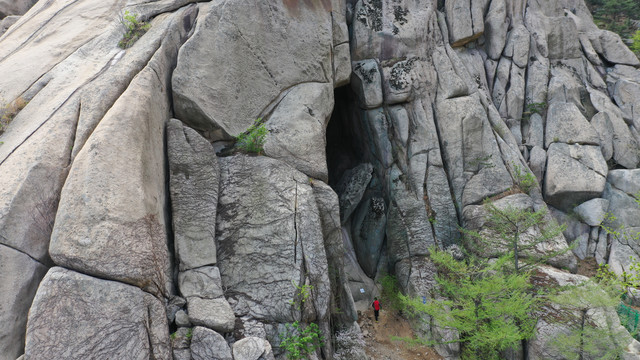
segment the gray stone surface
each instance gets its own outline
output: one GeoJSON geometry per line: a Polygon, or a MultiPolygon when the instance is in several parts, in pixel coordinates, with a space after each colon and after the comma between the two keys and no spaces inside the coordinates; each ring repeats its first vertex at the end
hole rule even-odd
{"type": "Polygon", "coordinates": [[[380,71],[379,66],[376,60],[362,60],[352,64],[353,71],[351,75],[351,86],[353,90],[358,96],[359,104],[362,108],[371,109],[381,106],[383,102],[382,75],[380,71]]]}
{"type": "Polygon", "coordinates": [[[22,15],[28,11],[38,0],[0,0],[0,20],[6,16],[13,15],[22,15]]]}
{"type": "Polygon", "coordinates": [[[223,291],[219,268],[212,266],[203,267],[179,273],[178,281],[180,292],[183,297],[187,297],[196,296],[201,298],[212,299],[224,296],[223,295],[223,291]]]}
{"type": "Polygon", "coordinates": [[[158,299],[136,287],[117,282],[98,279],[69,270],[57,267],[49,270],[42,282],[30,310],[26,336],[25,357],[29,359],[86,359],[91,358],[172,359],[164,306],[158,299]]]}
{"type": "Polygon", "coordinates": [[[640,61],[635,55],[623,42],[619,35],[611,31],[601,30],[599,37],[600,43],[602,47],[601,55],[608,61],[612,63],[630,65],[635,66],[640,65],[640,61]]]}
{"type": "Polygon", "coordinates": [[[218,193],[219,168],[217,158],[210,143],[194,130],[184,126],[179,120],[171,119],[167,125],[167,149],[170,176],[169,187],[171,197],[172,217],[175,250],[180,270],[182,271],[216,263],[215,229],[215,221],[218,193]]]}
{"type": "Polygon", "coordinates": [[[491,59],[498,60],[501,55],[506,42],[507,35],[507,31],[509,24],[506,15],[506,0],[494,0],[490,2],[488,11],[485,18],[485,47],[487,54],[491,59]]]}
{"type": "Polygon", "coordinates": [[[265,139],[264,150],[265,155],[284,161],[310,177],[328,181],[328,173],[326,157],[326,130],[334,105],[333,88],[331,84],[321,83],[303,83],[288,90],[271,115],[265,125],[269,132],[265,139]]]}
{"type": "Polygon", "coordinates": [[[530,33],[524,25],[520,25],[515,27],[509,32],[506,45],[503,54],[506,56],[511,58],[514,64],[521,68],[525,68],[528,62],[529,58],[530,33]]]}
{"type": "Polygon", "coordinates": [[[27,315],[39,284],[48,268],[25,254],[9,247],[0,244],[0,320],[4,324],[0,329],[0,348],[4,349],[0,355],[1,360],[14,360],[24,351],[25,333],[27,322],[27,315]]]}
{"type": "Polygon", "coordinates": [[[375,278],[376,273],[378,268],[378,264],[385,235],[386,219],[386,207],[384,199],[380,197],[372,197],[362,201],[359,207],[355,212],[352,224],[353,234],[353,242],[359,264],[365,272],[370,278],[375,278]]]}
{"type": "Polygon", "coordinates": [[[548,31],[547,36],[549,56],[550,59],[567,59],[576,58],[581,55],[578,33],[576,24],[572,18],[564,16],[550,19],[549,20],[550,29],[548,31]]]}
{"type": "Polygon", "coordinates": [[[544,190],[545,200],[550,204],[562,210],[567,210],[585,201],[601,196],[606,180],[608,169],[599,147],[584,145],[571,145],[559,143],[554,143],[549,146],[547,154],[547,167],[545,175],[544,190]]]}
{"type": "Polygon", "coordinates": [[[327,259],[324,248],[322,233],[322,226],[310,181],[308,177],[281,161],[264,157],[238,155],[221,159],[221,183],[217,222],[218,264],[229,301],[237,314],[248,314],[258,320],[281,322],[291,322],[300,319],[301,313],[292,303],[297,291],[296,286],[308,283],[315,288],[310,299],[315,309],[315,315],[322,319],[327,310],[330,292],[327,259]]]}
{"type": "Polygon", "coordinates": [[[553,102],[549,105],[546,118],[545,141],[545,147],[549,147],[550,144],[560,142],[570,144],[599,145],[600,138],[586,118],[581,114],[577,106],[572,103],[553,102]]]}
{"type": "Polygon", "coordinates": [[[547,158],[546,153],[541,147],[536,146],[531,149],[529,156],[529,167],[532,172],[536,177],[538,183],[542,183],[544,177],[546,165],[547,158]]]}
{"type": "Polygon", "coordinates": [[[190,347],[192,360],[233,360],[231,349],[222,335],[212,330],[199,326],[194,328],[191,340],[191,345],[190,347]]]}
{"type": "Polygon", "coordinates": [[[167,29],[167,36],[145,67],[135,78],[100,122],[74,160],[63,190],[49,249],[49,253],[56,264],[101,277],[118,280],[167,295],[170,280],[168,276],[169,260],[167,249],[166,225],[164,217],[166,204],[165,177],[164,126],[169,117],[170,105],[167,90],[179,47],[186,32],[185,24],[190,24],[187,11],[182,10],[165,19],[171,24],[167,29]]]}
{"type": "Polygon", "coordinates": [[[609,200],[600,198],[596,198],[585,202],[574,208],[574,212],[580,217],[582,221],[591,226],[599,226],[604,218],[605,214],[609,208],[609,200]]]}
{"type": "Polygon", "coordinates": [[[360,202],[365,191],[372,177],[373,167],[371,164],[365,163],[346,171],[343,175],[336,189],[340,200],[340,212],[341,222],[344,223],[354,211],[360,202]]]}
{"type": "Polygon", "coordinates": [[[640,169],[624,170],[611,170],[608,175],[607,181],[613,186],[618,189],[629,194],[635,194],[640,192],[640,169]]]}
{"type": "Polygon", "coordinates": [[[314,182],[313,190],[320,215],[325,247],[329,266],[338,270],[329,274],[333,294],[339,294],[339,301],[338,306],[343,312],[331,315],[347,323],[351,323],[357,320],[357,313],[355,309],[355,304],[348,285],[348,278],[345,266],[345,259],[347,255],[345,249],[343,232],[340,225],[339,204],[338,196],[328,185],[321,182],[314,182]]]}
{"type": "Polygon", "coordinates": [[[189,316],[185,311],[181,309],[176,312],[175,317],[175,322],[176,326],[181,327],[189,327],[191,326],[191,322],[189,318],[189,316]]]}
{"type": "Polygon", "coordinates": [[[197,297],[189,297],[187,300],[187,304],[189,319],[192,324],[197,325],[204,326],[222,333],[229,332],[233,330],[235,323],[235,315],[230,305],[224,298],[208,299],[204,299],[197,297]]]}
{"type": "Polygon", "coordinates": [[[14,24],[19,20],[21,16],[15,15],[13,16],[9,16],[5,17],[0,20],[0,36],[5,33],[8,29],[10,27],[14,24]]]}
{"type": "Polygon", "coordinates": [[[384,100],[385,104],[395,104],[405,102],[410,99],[412,92],[412,71],[418,58],[412,58],[410,59],[396,62],[382,66],[382,81],[384,100]]]}
{"type": "Polygon", "coordinates": [[[200,6],[199,19],[194,33],[181,49],[176,69],[173,75],[172,88],[176,117],[194,128],[204,130],[216,130],[216,139],[236,136],[246,130],[286,89],[303,82],[333,83],[331,55],[333,45],[332,22],[331,13],[318,3],[293,3],[286,1],[262,2],[252,2],[246,1],[225,3],[215,2],[200,6]]]}
{"type": "MultiPolygon", "coordinates": [[[[449,31],[449,39],[453,47],[454,46],[461,46],[479,36],[484,30],[484,24],[482,19],[474,18],[472,11],[472,3],[477,3],[480,1],[464,0],[445,0],[445,8],[447,23],[449,31]]],[[[483,15],[483,11],[481,11],[475,15],[481,18],[483,15]]]]}
{"type": "Polygon", "coordinates": [[[275,360],[271,346],[267,340],[255,337],[248,337],[238,341],[233,344],[233,360],[275,360]]]}

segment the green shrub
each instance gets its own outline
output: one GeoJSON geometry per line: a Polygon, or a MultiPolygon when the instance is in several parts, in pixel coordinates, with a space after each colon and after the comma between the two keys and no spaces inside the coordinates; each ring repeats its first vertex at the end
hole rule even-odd
{"type": "Polygon", "coordinates": [[[638,30],[633,34],[632,38],[633,42],[631,46],[631,50],[633,50],[636,55],[640,54],[640,30],[638,30]]]}
{"type": "Polygon", "coordinates": [[[130,12],[126,10],[120,21],[125,31],[123,38],[118,44],[120,48],[125,49],[130,47],[141,37],[146,33],[151,26],[150,24],[143,21],[139,20],[137,15],[130,12]]]}
{"type": "Polygon", "coordinates": [[[393,310],[399,311],[403,309],[403,304],[400,298],[401,291],[395,276],[389,275],[387,274],[381,278],[380,283],[382,288],[381,295],[382,302],[386,308],[393,310]]]}
{"type": "Polygon", "coordinates": [[[236,147],[246,152],[251,153],[261,154],[263,150],[263,147],[267,133],[268,132],[264,124],[261,124],[262,119],[258,118],[245,132],[236,137],[236,147]]]}
{"type": "Polygon", "coordinates": [[[514,170],[516,179],[515,179],[518,185],[523,192],[528,194],[537,184],[537,180],[535,176],[531,173],[527,171],[523,171],[520,166],[514,164],[514,170]]]}
{"type": "Polygon", "coordinates": [[[303,328],[298,321],[297,321],[292,324],[287,326],[287,332],[281,342],[280,347],[286,351],[288,360],[295,360],[308,359],[309,355],[313,353],[323,345],[323,338],[320,333],[320,330],[317,324],[311,323],[303,328]]]}

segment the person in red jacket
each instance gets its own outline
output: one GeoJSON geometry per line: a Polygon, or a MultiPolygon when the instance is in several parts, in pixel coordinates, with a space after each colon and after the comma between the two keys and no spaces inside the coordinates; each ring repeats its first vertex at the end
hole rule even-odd
{"type": "Polygon", "coordinates": [[[378,297],[375,297],[372,306],[374,310],[375,319],[376,323],[378,321],[379,313],[379,312],[381,308],[380,304],[377,298],[378,297]]]}

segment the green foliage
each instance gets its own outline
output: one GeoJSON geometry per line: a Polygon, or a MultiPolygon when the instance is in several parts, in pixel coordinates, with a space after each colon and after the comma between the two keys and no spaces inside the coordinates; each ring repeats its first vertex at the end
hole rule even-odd
{"type": "Polygon", "coordinates": [[[518,165],[514,164],[514,170],[516,179],[515,179],[519,187],[524,193],[529,194],[532,189],[538,184],[537,179],[531,172],[524,170],[518,165]]]}
{"type": "Polygon", "coordinates": [[[238,148],[246,152],[251,153],[261,154],[263,150],[263,146],[265,142],[265,138],[268,132],[264,124],[261,124],[262,119],[258,118],[244,133],[239,135],[236,139],[237,140],[236,145],[238,148]]]}
{"type": "Polygon", "coordinates": [[[493,236],[489,237],[474,231],[462,230],[466,237],[466,245],[481,254],[484,249],[499,249],[504,248],[505,252],[513,259],[515,272],[526,269],[569,251],[570,247],[563,250],[550,252],[545,255],[534,255],[529,251],[546,242],[551,241],[562,233],[564,227],[558,225],[554,222],[547,223],[547,213],[545,209],[534,211],[527,209],[521,209],[510,206],[499,208],[488,200],[483,204],[489,213],[485,227],[489,228],[493,236]],[[518,261],[522,258],[526,258],[529,262],[523,265],[518,261]],[[521,236],[532,227],[535,231],[525,236],[521,236]]]}
{"type": "Polygon", "coordinates": [[[586,2],[590,5],[596,24],[600,27],[618,33],[621,37],[625,38],[630,36],[634,29],[630,19],[640,19],[640,1],[636,0],[589,0],[586,2]]]}
{"type": "Polygon", "coordinates": [[[633,43],[632,43],[631,47],[630,47],[632,51],[638,55],[640,54],[640,30],[638,30],[633,34],[632,39],[633,43]]]}
{"type": "Polygon", "coordinates": [[[542,115],[548,103],[544,102],[539,102],[537,103],[531,103],[527,105],[525,109],[525,113],[530,116],[530,115],[534,114],[538,114],[542,115]]]}
{"type": "Polygon", "coordinates": [[[400,297],[401,291],[397,281],[396,277],[387,274],[381,278],[380,283],[382,288],[381,295],[381,299],[386,308],[392,310],[399,311],[403,309],[403,303],[400,297]]]}
{"type": "Polygon", "coordinates": [[[310,297],[313,286],[304,284],[300,286],[297,285],[295,281],[292,280],[292,284],[296,289],[296,291],[293,299],[289,301],[290,305],[294,306],[298,310],[302,310],[302,307],[309,297],[310,297]]]}
{"type": "Polygon", "coordinates": [[[438,269],[437,282],[441,298],[426,301],[399,295],[408,312],[416,314],[427,313],[439,326],[454,328],[459,331],[463,359],[498,359],[500,351],[517,346],[521,340],[530,338],[533,334],[535,319],[532,313],[538,308],[539,303],[530,291],[529,276],[528,272],[514,273],[507,264],[512,261],[510,255],[503,256],[494,261],[470,257],[467,262],[456,261],[451,254],[432,248],[430,257],[438,269]]]}
{"type": "Polygon", "coordinates": [[[0,134],[4,133],[4,129],[14,118],[14,117],[29,103],[22,98],[23,97],[19,97],[12,102],[0,107],[0,134]]]}
{"type": "Polygon", "coordinates": [[[138,15],[126,11],[123,15],[120,20],[120,22],[124,29],[124,33],[123,38],[118,44],[119,48],[126,49],[130,47],[141,37],[146,33],[151,26],[151,24],[145,22],[138,19],[138,15]]]}
{"type": "Polygon", "coordinates": [[[566,311],[560,315],[558,321],[564,324],[573,324],[574,330],[569,333],[559,333],[550,345],[567,359],[617,359],[631,339],[623,329],[617,329],[613,326],[612,319],[608,318],[606,308],[614,307],[620,303],[618,289],[602,282],[598,283],[590,280],[576,286],[568,286],[561,288],[557,294],[547,296],[549,300],[565,309],[573,310],[574,313],[566,311]],[[606,324],[598,324],[590,317],[594,309],[603,311],[606,318],[606,324]]]}
{"type": "Polygon", "coordinates": [[[311,323],[304,327],[297,321],[292,324],[287,326],[287,332],[283,338],[280,345],[287,352],[287,359],[294,360],[307,359],[313,353],[323,345],[323,338],[320,333],[320,330],[317,324],[311,323]]]}

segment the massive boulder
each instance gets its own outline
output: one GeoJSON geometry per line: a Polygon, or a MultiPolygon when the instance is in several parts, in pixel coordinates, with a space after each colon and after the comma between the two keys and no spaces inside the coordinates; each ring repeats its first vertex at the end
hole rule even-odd
{"type": "Polygon", "coordinates": [[[43,280],[30,311],[29,321],[27,327],[25,358],[30,359],[83,359],[95,357],[99,358],[160,359],[171,359],[168,328],[164,306],[158,299],[136,287],[113,281],[103,280],[58,267],[51,269],[43,280]]]}
{"type": "Polygon", "coordinates": [[[249,315],[257,320],[286,323],[301,320],[303,306],[299,302],[300,293],[305,285],[312,286],[309,303],[314,312],[305,315],[303,320],[323,320],[327,314],[330,288],[327,271],[328,266],[322,235],[322,225],[313,193],[312,184],[307,176],[281,161],[259,156],[236,155],[231,157],[221,158],[220,194],[217,221],[218,266],[231,303],[236,315],[249,315]]]}
{"type": "Polygon", "coordinates": [[[332,68],[333,26],[330,14],[321,2],[292,3],[288,1],[258,2],[245,0],[221,3],[212,2],[202,6],[194,34],[181,49],[177,67],[173,75],[173,93],[176,116],[196,129],[216,131],[215,138],[226,138],[241,134],[258,118],[266,114],[289,87],[305,82],[333,83],[332,68]]]}

